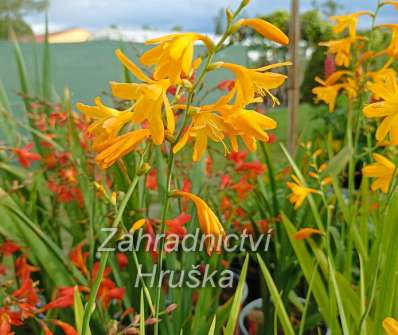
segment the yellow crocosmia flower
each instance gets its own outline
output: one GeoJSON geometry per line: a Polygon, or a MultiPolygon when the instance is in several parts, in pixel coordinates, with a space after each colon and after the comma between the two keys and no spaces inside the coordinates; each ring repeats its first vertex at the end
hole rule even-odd
{"type": "Polygon", "coordinates": [[[190,33],[180,33],[172,34],[146,41],[146,44],[160,44],[144,53],[140,58],[141,63],[148,66],[155,65],[155,70],[153,75],[156,80],[165,79],[169,79],[172,85],[179,83],[183,77],[189,77],[191,73],[194,54],[194,43],[199,40],[204,42],[208,49],[213,48],[213,42],[206,36],[201,34],[189,32],[190,33]]]}
{"type": "Polygon", "coordinates": [[[218,239],[219,239],[226,235],[223,227],[215,214],[203,199],[193,194],[187,192],[179,191],[173,191],[172,195],[176,196],[180,196],[190,200],[195,204],[196,210],[201,231],[202,231],[205,236],[209,236],[215,238],[214,240],[210,241],[206,238],[207,247],[207,251],[209,255],[214,251],[220,251],[218,248],[218,239]]]}
{"type": "Polygon", "coordinates": [[[347,15],[335,16],[331,16],[329,19],[336,22],[336,24],[333,28],[334,33],[339,33],[345,31],[343,30],[348,29],[349,34],[350,38],[356,39],[356,30],[358,22],[360,16],[364,15],[368,15],[373,16],[373,13],[368,11],[360,11],[362,12],[358,12],[347,15]]]}
{"type": "Polygon", "coordinates": [[[223,112],[222,114],[225,124],[227,125],[226,134],[230,137],[233,151],[238,151],[238,147],[237,136],[240,136],[248,149],[253,152],[257,149],[256,139],[264,142],[268,142],[269,136],[266,131],[267,130],[275,129],[277,126],[277,122],[271,118],[253,110],[239,109],[228,112],[223,112]]]}
{"type": "Polygon", "coordinates": [[[345,84],[344,82],[344,87],[343,87],[347,95],[348,99],[352,101],[356,99],[358,95],[359,90],[358,81],[353,78],[347,78],[345,84]]]}
{"type": "Polygon", "coordinates": [[[394,69],[390,67],[393,61],[393,58],[390,58],[384,65],[382,68],[376,71],[368,72],[367,75],[370,79],[371,78],[376,84],[377,82],[384,83],[389,80],[394,80],[394,79],[397,75],[397,73],[394,69]]]}
{"type": "Polygon", "coordinates": [[[383,118],[383,119],[376,132],[376,139],[380,142],[384,140],[388,135],[390,136],[391,144],[398,144],[398,86],[396,78],[390,78],[384,83],[369,83],[368,88],[373,94],[382,99],[382,101],[367,105],[363,110],[364,115],[369,118],[383,118]]]}
{"type": "Polygon", "coordinates": [[[275,105],[280,103],[270,92],[270,90],[280,87],[284,83],[288,76],[278,73],[274,73],[267,71],[273,68],[291,65],[291,62],[286,62],[284,63],[279,63],[255,69],[249,69],[240,65],[229,63],[220,63],[220,67],[230,70],[236,75],[235,83],[232,93],[236,94],[235,106],[242,107],[253,102],[256,93],[264,96],[268,94],[272,99],[275,105]]]}
{"type": "Polygon", "coordinates": [[[120,50],[116,50],[116,55],[125,67],[133,73],[139,79],[144,83],[121,83],[111,82],[112,94],[116,97],[123,99],[130,100],[135,102],[132,107],[133,114],[132,121],[139,124],[147,119],[152,137],[152,141],[157,145],[161,144],[164,139],[164,128],[162,114],[162,110],[165,110],[168,131],[172,134],[175,129],[175,119],[167,95],[167,89],[171,86],[170,81],[166,79],[158,80],[154,80],[150,78],[145,74],[129,59],[120,50]]]}
{"type": "Polygon", "coordinates": [[[308,227],[306,227],[301,229],[293,235],[293,239],[296,240],[303,240],[308,238],[312,236],[313,235],[321,235],[323,234],[320,230],[308,227]]]}
{"type": "Polygon", "coordinates": [[[126,155],[135,149],[140,143],[151,135],[150,130],[146,129],[141,129],[129,132],[122,135],[114,138],[107,141],[106,144],[96,156],[96,162],[102,169],[106,169],[113,165],[117,160],[126,155]]]}
{"type": "MultiPolygon", "coordinates": [[[[388,317],[383,320],[383,327],[387,334],[388,335],[398,335],[398,321],[390,317],[388,317]]],[[[397,3],[397,10],[398,8],[398,1],[397,3]]]]}
{"type": "Polygon", "coordinates": [[[389,160],[383,156],[379,154],[373,154],[373,158],[374,158],[376,162],[370,165],[366,166],[362,169],[362,174],[367,177],[377,178],[372,184],[370,188],[374,191],[378,189],[382,189],[382,192],[387,193],[394,174],[396,171],[396,166],[389,160]]]}
{"type": "Polygon", "coordinates": [[[338,94],[341,89],[345,89],[350,99],[354,99],[357,95],[357,87],[355,81],[350,78],[347,78],[345,83],[337,83],[343,76],[352,74],[348,71],[336,71],[325,80],[323,80],[318,77],[314,79],[323,86],[315,87],[312,91],[316,96],[316,101],[324,101],[329,107],[329,112],[333,112],[335,108],[336,100],[338,94]]]}
{"type": "Polygon", "coordinates": [[[314,193],[317,192],[315,189],[309,188],[302,185],[302,184],[296,176],[292,175],[292,178],[294,182],[287,182],[287,185],[289,189],[291,189],[292,193],[289,197],[289,201],[293,204],[294,204],[294,208],[297,209],[301,206],[306,198],[310,193],[314,193]]]}
{"type": "Polygon", "coordinates": [[[88,117],[94,121],[88,128],[88,133],[95,134],[102,131],[106,131],[109,135],[116,134],[125,124],[131,120],[133,113],[126,111],[121,111],[108,107],[104,105],[98,96],[95,100],[95,106],[90,106],[80,103],[76,105],[77,109],[83,113],[88,117]]]}
{"type": "MultiPolygon", "coordinates": [[[[336,65],[340,66],[349,67],[350,63],[351,56],[350,54],[352,43],[356,40],[349,37],[347,38],[346,38],[324,42],[319,43],[320,46],[323,46],[328,47],[328,52],[336,55],[336,65]]],[[[360,37],[356,37],[357,40],[360,37]]]]}
{"type": "Polygon", "coordinates": [[[390,29],[392,33],[391,37],[391,41],[389,45],[385,51],[383,52],[389,56],[398,59],[398,24],[382,24],[384,25],[380,25],[380,27],[386,27],[390,29]]]}
{"type": "Polygon", "coordinates": [[[211,112],[198,112],[197,114],[193,115],[191,124],[173,148],[173,152],[176,153],[184,147],[187,142],[189,138],[195,138],[195,143],[193,148],[192,161],[198,161],[202,156],[207,147],[208,139],[210,139],[216,142],[223,142],[224,136],[225,126],[222,118],[218,115],[211,112]]]}
{"type": "Polygon", "coordinates": [[[253,29],[266,38],[273,41],[286,46],[289,42],[289,38],[279,28],[272,24],[264,20],[257,18],[252,18],[250,19],[243,19],[237,22],[239,26],[247,26],[253,29]]]}
{"type": "Polygon", "coordinates": [[[392,5],[394,6],[397,11],[398,9],[398,1],[394,0],[396,1],[385,1],[381,4],[384,5],[389,5],[387,4],[392,5]]]}
{"type": "Polygon", "coordinates": [[[333,112],[335,108],[337,96],[340,90],[341,89],[342,89],[344,85],[342,84],[335,84],[337,85],[323,86],[319,86],[312,89],[312,93],[316,95],[316,99],[315,97],[316,102],[320,101],[324,101],[328,106],[329,108],[329,112],[333,112]]]}
{"type": "Polygon", "coordinates": [[[100,150],[103,145],[110,139],[115,137],[119,132],[127,123],[132,121],[133,113],[129,111],[120,111],[103,105],[103,104],[98,96],[95,100],[95,106],[89,106],[81,103],[77,103],[76,108],[94,121],[87,128],[88,133],[94,136],[93,145],[93,150],[96,151],[100,150]]]}

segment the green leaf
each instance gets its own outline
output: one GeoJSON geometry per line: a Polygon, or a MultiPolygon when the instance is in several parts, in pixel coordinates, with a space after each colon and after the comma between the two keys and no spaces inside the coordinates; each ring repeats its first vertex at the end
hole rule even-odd
{"type": "Polygon", "coordinates": [[[242,297],[243,289],[245,283],[247,272],[249,257],[249,255],[247,254],[242,268],[237,288],[234,297],[230,313],[224,334],[227,335],[232,335],[234,334],[237,321],[240,310],[242,297]]]}
{"type": "Polygon", "coordinates": [[[212,322],[209,330],[208,335],[213,335],[215,334],[216,320],[216,315],[215,315],[212,322]]]}
{"type": "Polygon", "coordinates": [[[77,269],[64,254],[62,249],[35,223],[31,221],[7,193],[0,189],[0,194],[3,194],[0,198],[0,210],[4,211],[6,217],[10,218],[10,221],[7,220],[1,225],[0,230],[4,235],[12,239],[12,235],[22,241],[24,245],[30,248],[29,256],[33,256],[47,272],[54,282],[58,285],[71,286],[74,282],[71,274],[83,285],[87,285],[86,278],[77,269]],[[5,224],[12,224],[12,227],[6,227],[5,224]]]}
{"type": "MultiPolygon", "coordinates": [[[[82,330],[83,323],[84,309],[79,290],[78,286],[74,286],[74,306],[75,324],[78,334],[81,334],[82,330]]],[[[89,329],[88,331],[88,335],[91,335],[91,331],[89,329]]]]}
{"type": "MultiPolygon", "coordinates": [[[[41,77],[42,83],[42,95],[44,100],[48,102],[50,102],[52,97],[51,96],[51,68],[50,53],[50,49],[48,37],[48,15],[46,12],[45,19],[45,36],[43,46],[43,54],[42,79],[41,77]]],[[[48,107],[46,107],[47,111],[48,107]]]]}
{"type": "Polygon", "coordinates": [[[140,335],[145,335],[145,312],[144,297],[143,290],[141,290],[140,299],[140,335]]]}
{"type": "Polygon", "coordinates": [[[264,278],[276,309],[277,314],[282,326],[283,333],[289,335],[294,335],[295,333],[292,325],[289,319],[289,317],[285,309],[279,292],[263,260],[259,254],[257,254],[257,258],[264,278]]]}
{"type": "Polygon", "coordinates": [[[314,256],[309,253],[304,241],[298,241],[293,239],[293,235],[297,232],[293,225],[283,212],[282,214],[282,222],[286,230],[291,244],[294,250],[300,265],[302,271],[308,283],[310,283],[313,279],[313,288],[312,288],[314,297],[318,305],[320,311],[324,318],[326,322],[330,321],[328,311],[329,313],[329,298],[327,294],[327,290],[320,274],[316,269],[317,265],[314,261],[314,256]],[[312,275],[314,277],[312,280],[312,275]]]}
{"type": "Polygon", "coordinates": [[[323,172],[322,174],[324,177],[333,176],[337,176],[341,173],[348,163],[350,159],[350,158],[353,154],[353,152],[351,148],[347,146],[345,146],[341,151],[328,162],[327,167],[323,172]]]}

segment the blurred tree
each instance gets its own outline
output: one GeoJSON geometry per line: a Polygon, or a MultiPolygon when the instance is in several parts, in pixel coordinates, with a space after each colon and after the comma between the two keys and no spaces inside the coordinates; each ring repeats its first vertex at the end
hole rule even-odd
{"type": "Polygon", "coordinates": [[[336,15],[338,11],[344,8],[344,6],[336,1],[334,0],[325,0],[321,5],[321,9],[324,15],[328,17],[331,16],[336,15]]]}
{"type": "Polygon", "coordinates": [[[222,9],[220,9],[218,13],[214,19],[214,32],[216,35],[220,35],[223,33],[224,29],[224,23],[225,17],[224,10],[222,9]]]}
{"type": "Polygon", "coordinates": [[[0,39],[8,39],[10,31],[13,30],[17,36],[29,36],[33,35],[32,30],[28,24],[23,20],[23,16],[29,13],[37,11],[42,11],[47,8],[49,3],[48,0],[0,0],[0,39]]]}
{"type": "Polygon", "coordinates": [[[312,0],[311,3],[312,8],[320,12],[327,17],[335,15],[339,12],[338,11],[342,10],[344,7],[343,5],[334,0],[325,0],[321,2],[318,1],[320,0],[312,0]]]}
{"type": "Polygon", "coordinates": [[[20,18],[29,13],[36,11],[42,11],[47,8],[49,3],[48,0],[0,0],[0,18],[20,18]]]}
{"type": "Polygon", "coordinates": [[[33,35],[33,32],[31,28],[23,19],[19,18],[12,18],[6,17],[0,19],[0,40],[9,38],[9,34],[12,29],[16,35],[17,36],[24,36],[24,37],[28,36],[28,37],[33,35]]]}
{"type": "Polygon", "coordinates": [[[300,18],[301,22],[301,33],[302,39],[308,42],[309,46],[314,47],[318,46],[319,42],[330,39],[332,36],[332,30],[331,25],[323,20],[318,10],[310,10],[303,13],[300,18]]]}

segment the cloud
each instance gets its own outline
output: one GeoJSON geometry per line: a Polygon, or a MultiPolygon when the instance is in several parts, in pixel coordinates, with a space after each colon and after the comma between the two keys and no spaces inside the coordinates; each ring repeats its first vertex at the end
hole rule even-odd
{"type": "MultiPolygon", "coordinates": [[[[157,29],[169,29],[175,26],[180,26],[187,30],[212,32],[214,25],[214,18],[221,8],[229,7],[236,8],[241,0],[112,0],[52,0],[49,12],[49,21],[52,27],[62,28],[75,27],[82,27],[93,30],[114,24],[125,28],[140,27],[147,25],[157,29]]],[[[288,9],[290,0],[271,1],[267,0],[252,0],[245,12],[248,15],[265,14],[278,9],[288,9]]],[[[341,0],[340,1],[348,11],[352,11],[368,9],[373,10],[376,5],[376,0],[353,0],[349,2],[341,0]]],[[[32,15],[27,18],[28,22],[32,23],[37,30],[44,22],[43,15],[32,15]]],[[[398,16],[391,8],[382,10],[381,21],[385,22],[387,17],[393,18],[398,16]]],[[[302,11],[310,8],[311,0],[301,0],[302,11]]]]}

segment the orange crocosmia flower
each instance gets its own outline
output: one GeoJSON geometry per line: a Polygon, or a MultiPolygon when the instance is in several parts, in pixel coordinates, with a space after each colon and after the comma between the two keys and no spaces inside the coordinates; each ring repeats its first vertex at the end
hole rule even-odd
{"type": "Polygon", "coordinates": [[[314,193],[318,191],[317,190],[303,186],[302,184],[296,176],[292,175],[292,178],[294,182],[287,182],[287,185],[289,189],[291,189],[292,193],[289,197],[289,201],[293,204],[294,204],[294,208],[297,209],[301,206],[306,198],[310,193],[314,193]]]}
{"type": "Polygon", "coordinates": [[[398,335],[398,321],[390,317],[388,317],[383,320],[383,327],[384,329],[387,333],[387,335],[398,335]]]}
{"type": "Polygon", "coordinates": [[[13,254],[21,249],[18,245],[11,241],[9,240],[5,240],[0,246],[0,251],[4,256],[8,256],[13,254]]]}
{"type": "Polygon", "coordinates": [[[382,189],[382,192],[387,193],[393,177],[396,172],[396,166],[389,160],[383,156],[379,154],[373,154],[373,158],[374,158],[376,162],[370,165],[366,166],[362,169],[362,174],[367,177],[372,177],[377,179],[372,183],[371,188],[374,191],[378,189],[382,189]]]}
{"type": "Polygon", "coordinates": [[[147,189],[154,190],[155,192],[158,188],[157,177],[157,170],[155,169],[151,169],[151,171],[147,174],[146,179],[145,185],[147,189]]]}
{"type": "Polygon", "coordinates": [[[187,231],[186,232],[185,224],[191,220],[191,216],[183,212],[173,219],[167,220],[165,224],[167,228],[166,233],[169,234],[173,234],[177,235],[181,238],[185,236],[187,231]]]}
{"type": "Polygon", "coordinates": [[[75,168],[73,167],[68,167],[70,168],[62,169],[60,172],[60,174],[61,178],[73,184],[76,184],[77,182],[77,172],[75,168]]]}
{"type": "Polygon", "coordinates": [[[315,234],[317,235],[321,235],[323,234],[320,230],[308,227],[306,227],[301,229],[293,235],[293,239],[296,240],[303,240],[308,238],[315,234]]]}
{"type": "Polygon", "coordinates": [[[345,30],[346,29],[348,29],[349,34],[350,38],[356,39],[356,30],[358,22],[360,16],[364,15],[368,15],[372,16],[374,14],[368,11],[360,11],[362,12],[358,12],[346,15],[335,16],[331,16],[329,19],[336,22],[336,24],[333,28],[334,33],[339,33],[345,30]]]}
{"type": "Polygon", "coordinates": [[[15,333],[11,331],[11,323],[10,318],[8,314],[3,312],[1,313],[0,314],[0,334],[9,335],[14,335],[15,333]]]}
{"type": "Polygon", "coordinates": [[[268,39],[283,45],[287,45],[289,43],[289,39],[284,32],[282,32],[279,28],[272,24],[262,19],[256,18],[251,18],[247,19],[243,19],[236,23],[240,26],[244,26],[249,27],[253,29],[267,39],[268,39]]]}
{"type": "Polygon", "coordinates": [[[88,268],[87,270],[86,263],[88,254],[84,252],[83,253],[83,248],[86,244],[87,242],[86,241],[82,241],[72,249],[69,255],[69,257],[73,264],[87,276],[89,273],[88,268]]]}
{"type": "Polygon", "coordinates": [[[195,62],[193,62],[194,52],[194,43],[197,41],[202,41],[210,51],[213,47],[213,43],[207,36],[197,33],[189,32],[187,33],[181,33],[171,34],[146,41],[146,44],[158,44],[157,46],[144,53],[140,58],[141,63],[148,66],[155,65],[155,70],[153,76],[155,80],[168,79],[172,85],[179,83],[183,77],[190,77],[194,68],[196,67],[195,62]]]}
{"type": "MultiPolygon", "coordinates": [[[[62,309],[71,307],[74,303],[74,293],[75,287],[71,286],[72,287],[65,287],[59,288],[56,298],[47,304],[43,306],[40,310],[41,314],[49,310],[54,309],[62,309]]],[[[79,292],[80,291],[86,291],[87,289],[88,288],[82,287],[78,287],[79,292]]]]}
{"type": "Polygon", "coordinates": [[[229,92],[233,89],[235,84],[234,80],[223,80],[217,85],[217,89],[229,92]]]}
{"type": "Polygon", "coordinates": [[[239,182],[235,184],[230,187],[232,189],[238,194],[238,198],[241,200],[242,200],[246,197],[248,193],[252,191],[254,187],[253,186],[251,183],[249,183],[247,178],[246,177],[242,177],[239,181],[239,182]]]}
{"type": "Polygon", "coordinates": [[[41,157],[39,154],[31,152],[31,151],[33,147],[33,143],[30,143],[21,148],[14,148],[13,151],[17,157],[18,160],[21,165],[25,168],[27,168],[31,166],[33,161],[37,161],[41,159],[41,157]]]}
{"type": "Polygon", "coordinates": [[[51,324],[52,323],[58,327],[61,328],[65,335],[78,335],[78,334],[74,327],[69,324],[59,320],[51,320],[51,324]]]}
{"type": "Polygon", "coordinates": [[[17,258],[15,262],[16,272],[17,276],[23,281],[31,278],[31,273],[36,272],[38,272],[40,269],[37,267],[30,265],[27,260],[27,256],[26,255],[22,255],[17,258]]]}
{"type": "Polygon", "coordinates": [[[116,257],[118,264],[121,269],[125,269],[128,265],[128,257],[123,253],[116,253],[116,257]]]}
{"type": "Polygon", "coordinates": [[[218,239],[225,236],[225,231],[217,217],[204,200],[197,196],[193,194],[186,192],[178,191],[174,191],[172,194],[175,196],[180,196],[188,199],[194,202],[196,209],[199,223],[201,230],[205,236],[213,236],[215,239],[214,243],[208,243],[209,239],[206,239],[207,245],[207,251],[210,255],[214,250],[218,252],[221,250],[217,250],[218,239]]]}
{"type": "Polygon", "coordinates": [[[184,178],[183,181],[182,191],[186,192],[190,192],[192,188],[192,183],[190,179],[188,178],[184,178]]]}
{"type": "Polygon", "coordinates": [[[396,78],[387,78],[385,82],[369,83],[368,87],[371,92],[382,99],[382,101],[367,105],[363,110],[364,115],[369,118],[383,118],[383,119],[376,132],[376,138],[378,142],[382,142],[388,135],[390,136],[391,144],[398,144],[398,84],[396,78]]]}

